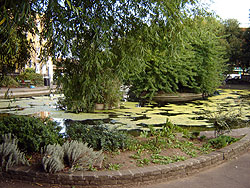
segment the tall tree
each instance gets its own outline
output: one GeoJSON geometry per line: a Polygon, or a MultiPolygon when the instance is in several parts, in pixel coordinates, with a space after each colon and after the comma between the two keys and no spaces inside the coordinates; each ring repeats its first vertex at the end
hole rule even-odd
{"type": "Polygon", "coordinates": [[[29,58],[30,50],[30,43],[27,39],[27,32],[34,33],[36,28],[34,23],[34,19],[35,11],[31,11],[31,6],[35,5],[33,1],[24,0],[22,1],[6,0],[2,0],[0,3],[0,70],[3,76],[8,73],[13,71],[17,68],[23,68],[29,58]]]}
{"type": "MultiPolygon", "coordinates": [[[[177,1],[160,1],[138,0],[114,1],[107,0],[97,1],[88,0],[86,1],[66,1],[69,3],[62,3],[55,1],[47,1],[44,6],[47,7],[44,14],[44,37],[52,36],[47,42],[49,52],[55,57],[60,57],[60,65],[63,74],[59,73],[59,79],[62,84],[62,88],[65,98],[62,102],[63,106],[68,110],[79,112],[82,111],[92,111],[94,108],[94,104],[100,102],[105,103],[109,106],[117,100],[119,87],[124,78],[129,78],[131,73],[135,74],[144,67],[144,63],[148,60],[150,49],[153,49],[155,44],[160,47],[154,40],[160,42],[161,32],[160,24],[168,25],[168,28],[166,37],[174,43],[167,43],[174,46],[179,37],[178,34],[178,27],[182,25],[180,20],[182,14],[181,9],[188,1],[179,0],[177,1]]],[[[166,53],[172,54],[175,52],[167,52],[166,53]]],[[[155,58],[158,55],[154,54],[155,58]]]]}
{"type": "Polygon", "coordinates": [[[242,41],[241,52],[242,54],[240,63],[240,67],[244,70],[248,70],[250,66],[250,28],[246,28],[243,34],[242,39],[243,39],[242,41]]]}
{"type": "Polygon", "coordinates": [[[213,17],[199,14],[191,15],[180,20],[181,24],[175,26],[179,27],[174,27],[171,25],[158,25],[158,40],[154,39],[153,42],[152,48],[149,52],[148,60],[146,63],[146,67],[139,76],[134,77],[132,90],[137,95],[150,100],[159,92],[171,93],[176,92],[197,92],[202,93],[205,95],[212,94],[221,83],[222,75],[224,67],[225,57],[225,42],[222,36],[223,29],[223,25],[213,17]],[[174,31],[174,35],[170,35],[169,31],[174,31]],[[171,30],[174,28],[179,28],[176,30],[171,30]]]}
{"type": "Polygon", "coordinates": [[[227,44],[228,42],[227,49],[227,55],[226,55],[228,59],[227,63],[228,65],[229,71],[233,69],[234,67],[239,66],[240,66],[241,51],[242,39],[242,31],[240,27],[239,28],[239,24],[238,20],[234,19],[228,19],[224,21],[224,31],[226,36],[227,44]]]}

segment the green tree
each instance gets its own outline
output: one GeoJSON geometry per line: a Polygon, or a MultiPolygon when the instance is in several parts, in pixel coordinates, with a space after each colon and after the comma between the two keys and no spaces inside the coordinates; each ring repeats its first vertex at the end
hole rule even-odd
{"type": "Polygon", "coordinates": [[[205,96],[213,93],[217,87],[221,84],[222,75],[224,67],[225,57],[225,42],[222,36],[223,26],[214,18],[209,16],[199,15],[192,15],[183,19],[178,20],[184,24],[178,25],[175,19],[176,28],[171,25],[158,25],[154,31],[158,29],[158,40],[153,40],[151,45],[152,47],[149,52],[148,60],[144,69],[139,76],[135,76],[132,85],[132,91],[139,96],[150,100],[159,92],[171,93],[176,92],[194,92],[203,93],[205,96]],[[172,35],[168,32],[173,31],[172,35]]]}
{"type": "Polygon", "coordinates": [[[240,29],[238,20],[234,19],[228,19],[224,21],[224,31],[226,36],[226,40],[228,44],[227,47],[227,55],[228,60],[227,64],[228,64],[229,71],[233,69],[234,67],[239,66],[240,66],[241,51],[242,39],[242,30],[240,29]]]}
{"type": "MultiPolygon", "coordinates": [[[[74,1],[65,4],[54,1],[48,1],[49,7],[44,14],[44,36],[50,36],[52,40],[47,42],[49,52],[55,57],[61,58],[59,63],[62,71],[58,75],[65,98],[61,103],[67,110],[76,112],[87,111],[93,111],[95,103],[102,102],[111,106],[115,99],[119,98],[119,83],[121,84],[125,78],[129,78],[131,73],[136,74],[144,67],[146,60],[148,60],[150,49],[153,49],[155,44],[159,46],[154,40],[160,41],[159,35],[161,35],[160,23],[168,25],[169,35],[164,35],[173,42],[168,44],[175,46],[174,42],[178,40],[178,27],[182,27],[181,18],[182,14],[180,9],[189,1],[172,1],[168,2],[143,0],[111,1],[106,0],[100,1],[89,1],[80,2],[74,1]]],[[[170,54],[174,52],[165,52],[170,54]]],[[[154,54],[155,57],[160,54],[154,54]]]]}
{"type": "Polygon", "coordinates": [[[29,58],[30,50],[30,44],[26,36],[27,32],[34,33],[35,31],[34,17],[35,11],[31,11],[31,7],[34,3],[34,1],[22,0],[24,1],[4,0],[0,2],[0,70],[2,74],[1,78],[8,73],[20,68],[24,67],[24,66],[29,58]]]}
{"type": "Polygon", "coordinates": [[[196,66],[196,74],[198,74],[194,77],[196,85],[195,91],[205,94],[203,95],[208,95],[213,94],[217,87],[221,85],[223,79],[223,74],[225,70],[225,63],[227,59],[225,58],[226,50],[226,43],[223,34],[223,25],[213,17],[209,16],[205,17],[197,16],[194,21],[190,28],[191,40],[189,41],[193,48],[192,50],[194,53],[194,57],[193,61],[195,62],[196,66]]]}
{"type": "Polygon", "coordinates": [[[244,31],[242,39],[243,38],[241,49],[242,54],[240,63],[240,67],[244,70],[247,70],[250,66],[250,29],[248,28],[244,31]]]}

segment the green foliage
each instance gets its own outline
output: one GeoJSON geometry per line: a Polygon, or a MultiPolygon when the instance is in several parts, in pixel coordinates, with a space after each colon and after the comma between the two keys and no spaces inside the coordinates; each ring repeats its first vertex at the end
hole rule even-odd
{"type": "Polygon", "coordinates": [[[219,149],[227,146],[228,145],[229,145],[239,140],[239,139],[234,138],[229,136],[223,135],[222,135],[218,137],[213,139],[210,139],[208,143],[212,145],[211,146],[217,149],[219,149]]]}
{"type": "Polygon", "coordinates": [[[0,87],[15,87],[19,86],[18,82],[13,78],[10,76],[6,76],[1,80],[0,85],[0,87]]]}
{"type": "Polygon", "coordinates": [[[111,129],[104,125],[93,125],[93,126],[81,124],[82,123],[74,123],[67,126],[66,131],[66,132],[70,139],[74,140],[78,140],[88,144],[96,150],[115,151],[119,149],[124,149],[128,146],[129,138],[127,134],[123,132],[119,131],[115,129],[111,129]]]}
{"type": "Polygon", "coordinates": [[[50,144],[53,144],[62,143],[62,135],[59,134],[61,127],[59,126],[54,122],[48,119],[44,119],[44,120],[38,118],[25,116],[18,116],[15,115],[11,116],[1,117],[0,122],[0,133],[1,135],[10,133],[16,137],[19,140],[18,145],[23,151],[31,153],[32,152],[36,152],[40,151],[41,148],[50,144]]]}
{"type": "Polygon", "coordinates": [[[18,141],[15,137],[14,139],[10,133],[8,134],[3,134],[1,139],[2,141],[0,145],[0,160],[1,158],[0,167],[0,171],[8,171],[9,168],[15,165],[23,164],[24,165],[28,165],[28,163],[25,157],[24,153],[21,152],[18,148],[18,141]]]}
{"type": "Polygon", "coordinates": [[[39,86],[43,86],[44,82],[43,81],[43,76],[41,74],[35,73],[35,70],[30,68],[26,69],[25,68],[25,72],[20,74],[18,77],[18,78],[20,81],[25,80],[30,80],[32,85],[39,86]]]}
{"type": "MultiPolygon", "coordinates": [[[[106,104],[108,107],[116,105],[120,98],[119,90],[121,85],[125,80],[129,82],[132,75],[138,75],[145,66],[145,63],[155,58],[161,59],[166,54],[166,59],[169,58],[179,67],[188,69],[190,66],[178,66],[178,60],[175,60],[175,51],[171,50],[181,38],[179,33],[180,29],[184,25],[182,21],[184,7],[186,3],[194,3],[194,1],[172,1],[169,3],[158,1],[141,0],[131,1],[96,1],[88,0],[83,2],[69,1],[63,5],[58,1],[54,1],[44,5],[48,7],[44,13],[43,19],[44,27],[43,36],[47,38],[48,53],[54,54],[54,57],[60,57],[58,64],[59,69],[58,76],[59,82],[62,86],[62,91],[65,97],[61,104],[64,109],[74,112],[90,112],[94,110],[94,104],[100,101],[106,104]],[[161,42],[163,38],[167,38],[162,42],[170,47],[162,53],[157,50],[163,48],[161,42]],[[66,58],[68,54],[72,54],[71,60],[66,58]]],[[[176,69],[171,65],[168,66],[178,71],[167,75],[170,79],[174,78],[176,74],[181,74],[184,70],[176,69]]],[[[186,82],[186,79],[180,78],[180,82],[186,82]]],[[[178,44],[178,48],[182,46],[178,44]]]]}
{"type": "Polygon", "coordinates": [[[222,75],[223,75],[225,64],[226,59],[225,58],[225,46],[223,37],[221,33],[223,29],[222,24],[218,22],[215,18],[211,17],[202,17],[198,16],[193,23],[190,28],[193,31],[190,33],[192,36],[190,41],[194,55],[193,61],[195,62],[196,66],[197,76],[194,77],[196,84],[197,82],[197,87],[194,88],[195,90],[204,94],[205,96],[213,93],[218,86],[220,86],[223,79],[222,75]]]}
{"type": "MultiPolygon", "coordinates": [[[[4,77],[11,73],[15,73],[16,69],[20,70],[25,67],[25,65],[29,59],[30,57],[30,53],[31,49],[30,46],[31,42],[27,40],[27,38],[26,33],[21,31],[24,27],[24,25],[19,27],[16,27],[13,22],[13,20],[9,20],[12,28],[10,33],[8,33],[7,28],[9,23],[5,22],[4,24],[0,25],[0,57],[0,69],[1,75],[0,80],[4,79],[4,77]]],[[[3,17],[2,2],[1,4],[1,19],[3,18],[2,15],[3,17]]],[[[10,15],[8,16],[12,17],[14,16],[10,15]]]]}
{"type": "Polygon", "coordinates": [[[191,133],[191,137],[189,138],[193,139],[197,139],[200,134],[200,132],[198,131],[193,132],[191,133]]]}
{"type": "Polygon", "coordinates": [[[206,139],[206,137],[207,136],[204,135],[200,136],[200,140],[202,140],[202,141],[206,139]]]}
{"type": "Polygon", "coordinates": [[[163,165],[175,162],[182,161],[186,160],[186,157],[184,156],[178,156],[174,155],[170,157],[169,156],[165,156],[157,154],[153,154],[155,155],[151,155],[152,163],[158,164],[162,164],[163,165]]]}
{"type": "Polygon", "coordinates": [[[219,136],[227,132],[230,132],[232,127],[236,125],[240,122],[241,112],[241,108],[236,111],[237,110],[230,110],[218,107],[218,110],[215,112],[208,112],[204,115],[211,121],[212,121],[215,132],[215,136],[219,136]]]}
{"type": "Polygon", "coordinates": [[[226,35],[227,47],[226,49],[227,53],[226,55],[228,59],[229,60],[227,62],[230,73],[232,71],[234,67],[236,67],[240,66],[239,63],[240,60],[242,56],[242,52],[241,48],[242,44],[242,31],[239,25],[239,22],[235,19],[228,19],[223,22],[224,28],[224,34],[226,35]]]}
{"type": "Polygon", "coordinates": [[[243,39],[243,41],[241,47],[242,55],[240,61],[240,65],[243,70],[246,69],[248,69],[250,66],[250,60],[249,62],[250,56],[250,30],[249,28],[245,30],[242,37],[243,39]]]}
{"type": "Polygon", "coordinates": [[[120,164],[114,164],[110,163],[109,165],[108,163],[108,169],[111,170],[119,170],[120,169],[122,165],[120,164]]]}
{"type": "Polygon", "coordinates": [[[183,20],[185,27],[179,27],[177,21],[175,25],[153,25],[155,33],[157,31],[159,38],[153,41],[152,49],[148,52],[149,56],[145,66],[141,73],[132,78],[132,92],[138,96],[150,100],[158,93],[188,92],[203,93],[205,96],[213,93],[217,87],[221,84],[222,79],[222,75],[224,71],[225,53],[225,46],[221,31],[223,27],[215,18],[198,14],[191,18],[185,17],[183,20]],[[171,38],[169,38],[169,30],[175,32],[171,38]]]}

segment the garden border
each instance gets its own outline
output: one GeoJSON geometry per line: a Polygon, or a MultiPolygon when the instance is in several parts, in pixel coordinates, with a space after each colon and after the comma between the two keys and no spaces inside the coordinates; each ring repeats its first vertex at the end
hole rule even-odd
{"type": "Polygon", "coordinates": [[[161,182],[166,181],[172,179],[184,177],[193,174],[210,167],[220,164],[241,154],[245,152],[249,149],[250,145],[250,132],[248,131],[246,135],[240,140],[226,147],[210,153],[194,158],[187,159],[187,160],[169,164],[167,165],[157,165],[146,167],[140,167],[132,169],[112,171],[78,171],[71,173],[62,173],[50,174],[32,169],[31,167],[24,166],[12,168],[7,172],[0,172],[0,179],[13,179],[13,180],[50,185],[60,184],[63,187],[70,188],[73,186],[77,186],[86,188],[105,187],[115,188],[120,187],[133,187],[157,182],[161,182]]]}

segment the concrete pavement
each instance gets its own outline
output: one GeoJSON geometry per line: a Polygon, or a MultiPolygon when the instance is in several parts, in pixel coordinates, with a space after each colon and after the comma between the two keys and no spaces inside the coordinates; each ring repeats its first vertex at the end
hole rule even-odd
{"type": "Polygon", "coordinates": [[[0,98],[4,98],[6,94],[7,91],[10,97],[29,97],[33,96],[46,95],[50,94],[50,93],[55,91],[56,86],[54,86],[51,88],[47,87],[49,86],[45,86],[43,87],[39,87],[31,88],[27,87],[21,88],[10,88],[8,91],[8,88],[0,88],[0,98]]]}
{"type": "Polygon", "coordinates": [[[250,149],[248,152],[238,157],[220,165],[204,171],[200,172],[197,174],[183,178],[170,181],[163,183],[147,186],[142,186],[148,188],[250,188],[250,149]]]}

